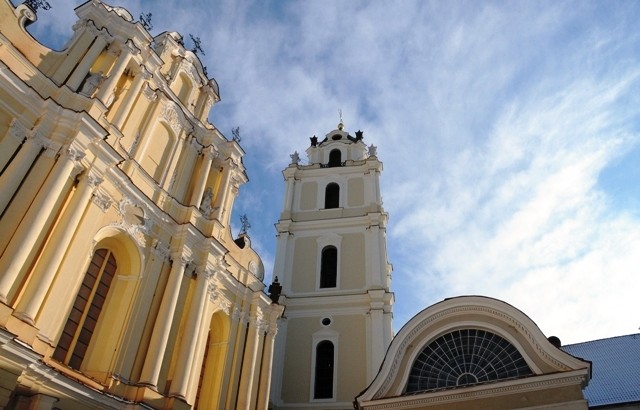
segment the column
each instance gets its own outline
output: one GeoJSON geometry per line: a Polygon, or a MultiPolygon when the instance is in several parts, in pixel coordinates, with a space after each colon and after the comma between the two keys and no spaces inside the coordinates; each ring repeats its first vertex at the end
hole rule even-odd
{"type": "Polygon", "coordinates": [[[377,289],[375,290],[369,290],[368,292],[370,299],[370,308],[369,312],[371,327],[370,339],[371,345],[371,357],[369,362],[370,364],[367,368],[367,383],[371,382],[376,375],[379,368],[384,358],[386,347],[384,342],[384,338],[378,337],[384,333],[383,318],[383,312],[385,291],[377,289]]]}
{"type": "Polygon", "coordinates": [[[67,249],[75,233],[86,208],[94,191],[103,180],[90,172],[85,172],[81,177],[78,187],[68,207],[51,237],[49,244],[44,250],[28,284],[24,295],[16,308],[16,316],[32,324],[46,296],[47,292],[64,257],[67,249]]]}
{"type": "MultiPolygon", "coordinates": [[[[239,333],[240,327],[241,316],[237,307],[233,309],[231,317],[228,345],[224,367],[224,371],[222,379],[221,393],[218,406],[221,409],[226,407],[228,399],[234,394],[230,393],[235,391],[234,384],[232,381],[233,374],[235,374],[234,369],[234,359],[237,354],[237,349],[239,345],[237,342],[239,336],[244,336],[239,333]]],[[[241,331],[244,332],[244,327],[241,331]]]]}
{"type": "Polygon", "coordinates": [[[227,194],[231,188],[230,183],[234,168],[235,168],[235,164],[229,159],[225,165],[223,169],[222,180],[218,189],[214,205],[214,213],[213,218],[221,221],[224,214],[224,206],[226,202],[227,194]]]}
{"type": "Polygon", "coordinates": [[[85,154],[74,148],[68,148],[58,159],[56,163],[26,214],[25,219],[28,223],[21,224],[16,233],[7,247],[3,256],[0,260],[0,269],[3,273],[0,279],[0,301],[6,303],[9,294],[21,270],[28,261],[31,252],[39,237],[45,229],[49,218],[54,212],[56,202],[62,193],[63,189],[69,178],[75,174],[74,169],[79,161],[85,154]]]}
{"type": "Polygon", "coordinates": [[[153,386],[157,386],[159,376],[165,351],[173,321],[181,284],[187,262],[180,254],[174,254],[173,259],[172,266],[155,323],[140,380],[141,383],[153,386]]]}
{"type": "Polygon", "coordinates": [[[91,27],[95,30],[96,37],[93,43],[76,68],[70,77],[67,82],[67,86],[73,90],[77,92],[80,85],[85,78],[91,66],[96,60],[112,37],[103,29],[98,31],[95,27],[91,27]]]}
{"type": "Polygon", "coordinates": [[[209,146],[203,148],[202,151],[204,157],[203,162],[199,168],[198,173],[198,179],[195,186],[190,200],[188,205],[199,207],[202,200],[205,189],[205,185],[210,172],[213,159],[217,154],[213,146],[209,144],[209,146]]]}
{"type": "Polygon", "coordinates": [[[142,65],[140,70],[135,77],[131,87],[127,92],[119,107],[116,115],[114,116],[113,123],[117,128],[121,130],[125,120],[127,117],[132,107],[146,80],[151,79],[151,74],[142,65]]]}
{"type": "MultiPolygon", "coordinates": [[[[226,402],[224,406],[220,406],[220,408],[230,409],[235,408],[239,392],[239,386],[244,356],[248,330],[248,314],[237,308],[234,312],[232,317],[233,323],[237,323],[237,327],[233,331],[235,335],[234,353],[227,363],[230,365],[229,376],[228,378],[229,382],[227,391],[226,402]]],[[[238,303],[242,304],[242,300],[238,303]]],[[[225,377],[227,376],[225,372],[225,377]]]]}
{"type": "Polygon", "coordinates": [[[13,119],[5,137],[0,142],[0,170],[4,169],[14,153],[23,142],[28,131],[17,119],[13,119]]]}
{"type": "Polygon", "coordinates": [[[131,56],[128,52],[126,45],[122,45],[121,48],[120,53],[111,69],[107,78],[100,87],[100,89],[95,96],[99,99],[108,107],[112,101],[115,87],[130,60],[131,56]]]}
{"type": "Polygon", "coordinates": [[[285,176],[286,180],[285,197],[283,207],[283,212],[291,211],[293,207],[293,199],[295,184],[295,170],[298,168],[287,168],[283,173],[285,176]]]}
{"type": "MultiPolygon", "coordinates": [[[[128,380],[132,380],[134,371],[136,367],[136,358],[142,342],[142,337],[147,317],[158,282],[160,274],[158,273],[162,271],[165,262],[169,257],[167,248],[158,240],[151,248],[146,261],[139,292],[136,297],[135,304],[132,316],[127,325],[126,333],[123,339],[121,352],[118,356],[116,365],[113,372],[128,380]]],[[[137,366],[144,364],[138,362],[137,366]]]]}
{"type": "Polygon", "coordinates": [[[0,191],[0,214],[3,212],[16,192],[43,146],[43,140],[41,136],[36,133],[29,136],[16,155],[0,177],[0,184],[3,188],[0,191]]]}
{"type": "Polygon", "coordinates": [[[260,379],[260,386],[258,386],[258,396],[256,406],[259,409],[268,409],[269,396],[271,385],[271,380],[274,345],[274,341],[277,330],[277,325],[273,323],[269,325],[267,333],[265,337],[261,364],[260,379]]]}
{"type": "Polygon", "coordinates": [[[250,322],[246,340],[244,360],[243,359],[241,375],[238,392],[237,405],[236,410],[244,409],[248,410],[251,406],[252,393],[253,387],[256,377],[256,369],[258,366],[257,357],[258,359],[258,350],[260,342],[260,329],[262,326],[262,317],[259,315],[255,315],[250,322]]]}
{"type": "Polygon", "coordinates": [[[190,307],[187,321],[180,347],[178,358],[171,385],[170,396],[176,396],[186,400],[187,394],[187,390],[189,386],[190,374],[193,370],[193,365],[203,314],[205,310],[205,304],[207,300],[209,280],[211,273],[202,268],[198,268],[196,283],[196,290],[190,307]]]}

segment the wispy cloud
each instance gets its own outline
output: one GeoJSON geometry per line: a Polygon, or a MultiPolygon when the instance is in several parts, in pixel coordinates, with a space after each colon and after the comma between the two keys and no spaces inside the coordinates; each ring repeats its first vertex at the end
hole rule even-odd
{"type": "MultiPolygon", "coordinates": [[[[602,175],[603,170],[640,163],[624,156],[640,152],[639,77],[640,43],[636,26],[640,11],[634,2],[440,2],[406,1],[395,4],[359,1],[285,2],[223,1],[212,3],[165,0],[159,4],[146,1],[127,4],[136,17],[142,10],[153,12],[154,31],[175,30],[201,36],[205,50],[204,62],[220,84],[223,100],[214,109],[211,119],[224,133],[241,125],[250,181],[236,203],[238,213],[248,213],[252,222],[252,241],[261,251],[269,274],[275,250],[273,223],[277,220],[282,202],[282,170],[287,164],[291,151],[304,151],[312,134],[322,135],[336,126],[338,108],[343,110],[348,131],[365,130],[365,142],[375,144],[384,163],[383,194],[390,215],[389,252],[394,269],[397,329],[417,311],[416,299],[425,306],[445,297],[473,293],[502,298],[529,314],[544,330],[570,342],[636,331],[640,323],[637,291],[640,287],[640,212],[622,207],[602,175]]],[[[71,22],[54,20],[49,30],[68,33],[71,22]]],[[[627,192],[633,192],[638,181],[625,181],[627,192]]]]}

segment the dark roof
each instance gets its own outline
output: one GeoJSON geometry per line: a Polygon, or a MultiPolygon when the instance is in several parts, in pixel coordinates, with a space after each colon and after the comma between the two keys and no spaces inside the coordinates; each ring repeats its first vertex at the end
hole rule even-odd
{"type": "Polygon", "coordinates": [[[564,346],[560,349],[574,356],[588,360],[592,362],[592,378],[584,391],[585,397],[588,401],[590,407],[600,406],[623,403],[640,402],[640,334],[628,335],[591,341],[564,346]]]}

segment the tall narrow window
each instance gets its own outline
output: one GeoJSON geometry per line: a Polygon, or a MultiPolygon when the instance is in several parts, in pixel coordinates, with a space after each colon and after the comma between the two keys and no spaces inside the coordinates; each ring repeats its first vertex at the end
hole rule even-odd
{"type": "Polygon", "coordinates": [[[339,208],[340,186],[336,183],[330,183],[326,186],[325,193],[325,209],[335,208],[339,208]]]}
{"type": "Polygon", "coordinates": [[[336,149],[335,149],[330,152],[329,157],[329,167],[336,167],[341,166],[342,161],[341,160],[341,154],[340,150],[336,149]]]}
{"type": "Polygon", "coordinates": [[[328,246],[323,249],[321,255],[320,284],[320,288],[332,288],[336,287],[337,281],[337,248],[333,246],[328,246]]]}
{"type": "Polygon", "coordinates": [[[324,340],[317,344],[316,349],[315,374],[314,387],[314,399],[324,399],[333,398],[334,359],[334,346],[332,342],[327,340],[324,340]]]}
{"type": "Polygon", "coordinates": [[[53,358],[70,366],[75,369],[79,369],[85,356],[111,283],[117,268],[116,260],[111,252],[106,249],[97,249],[94,254],[65,326],[59,342],[54,353],[53,358]]]}

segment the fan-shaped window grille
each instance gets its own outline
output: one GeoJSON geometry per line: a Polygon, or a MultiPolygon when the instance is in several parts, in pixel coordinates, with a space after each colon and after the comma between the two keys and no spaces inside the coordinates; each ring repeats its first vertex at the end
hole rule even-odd
{"type": "Polygon", "coordinates": [[[495,334],[480,329],[462,329],[444,335],[431,342],[417,357],[411,369],[406,392],[409,393],[435,389],[469,385],[504,379],[521,377],[533,374],[523,357],[513,345],[503,338],[495,334]]]}

